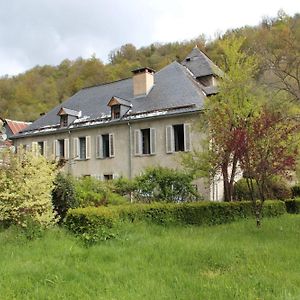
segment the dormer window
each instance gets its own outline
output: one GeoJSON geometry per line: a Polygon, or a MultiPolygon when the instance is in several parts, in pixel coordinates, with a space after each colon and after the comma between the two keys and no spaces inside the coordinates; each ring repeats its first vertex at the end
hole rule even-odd
{"type": "Polygon", "coordinates": [[[118,119],[122,117],[129,112],[132,106],[131,102],[127,100],[117,97],[113,96],[107,105],[111,108],[111,119],[118,119]]]}
{"type": "Polygon", "coordinates": [[[67,127],[72,123],[79,117],[81,116],[81,112],[80,112],[66,108],[64,108],[62,107],[59,111],[57,115],[60,116],[60,127],[67,127]]]}
{"type": "Polygon", "coordinates": [[[68,125],[68,115],[61,115],[60,124],[61,127],[67,127],[68,125]]]}
{"type": "Polygon", "coordinates": [[[120,105],[115,105],[111,107],[111,113],[112,119],[116,119],[120,118],[120,105]]]}

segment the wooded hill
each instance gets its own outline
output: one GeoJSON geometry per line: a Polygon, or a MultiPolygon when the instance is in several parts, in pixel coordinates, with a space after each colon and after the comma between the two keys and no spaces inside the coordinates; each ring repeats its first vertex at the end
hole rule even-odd
{"type": "Polygon", "coordinates": [[[74,61],[66,59],[57,66],[37,66],[17,76],[11,77],[4,76],[0,80],[0,116],[8,118],[29,121],[37,119],[41,113],[46,112],[84,87],[113,81],[131,76],[131,70],[142,66],[146,66],[158,70],[175,60],[181,61],[196,44],[202,50],[218,65],[226,72],[226,63],[219,46],[221,40],[244,36],[243,51],[250,54],[256,54],[259,61],[259,67],[257,79],[258,84],[264,84],[273,92],[281,91],[282,97],[297,100],[300,104],[300,13],[292,17],[280,11],[275,19],[266,18],[256,27],[244,27],[229,31],[212,41],[206,41],[203,35],[188,41],[161,44],[157,43],[138,49],[133,44],[126,44],[109,54],[109,63],[105,64],[95,56],[88,59],[79,58],[74,61]]]}

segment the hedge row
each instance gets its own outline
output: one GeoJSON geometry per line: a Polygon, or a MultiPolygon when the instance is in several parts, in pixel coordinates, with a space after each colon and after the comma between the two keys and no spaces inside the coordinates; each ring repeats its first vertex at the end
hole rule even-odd
{"type": "MultiPolygon", "coordinates": [[[[251,217],[253,214],[253,204],[250,202],[203,202],[199,202],[176,204],[165,204],[161,203],[147,204],[138,204],[109,207],[93,207],[72,209],[68,212],[65,223],[68,228],[75,233],[81,235],[86,242],[94,242],[114,237],[117,234],[120,221],[146,221],[164,225],[168,224],[191,225],[210,225],[221,224],[231,222],[239,219],[251,217]]],[[[286,213],[286,208],[284,202],[278,201],[266,201],[263,208],[263,216],[267,217],[278,216],[286,213]]]]}
{"type": "Polygon", "coordinates": [[[296,199],[294,199],[286,200],[285,203],[287,212],[293,214],[299,214],[300,212],[300,198],[296,199]]]}

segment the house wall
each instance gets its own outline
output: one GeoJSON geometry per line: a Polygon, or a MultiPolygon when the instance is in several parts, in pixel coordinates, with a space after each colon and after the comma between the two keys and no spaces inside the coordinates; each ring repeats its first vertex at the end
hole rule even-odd
{"type": "MultiPolygon", "coordinates": [[[[89,128],[60,133],[25,138],[15,139],[15,146],[24,145],[30,145],[34,142],[46,141],[46,155],[49,159],[54,158],[54,146],[55,140],[64,139],[69,139],[69,157],[63,169],[75,176],[82,176],[89,175],[103,180],[103,175],[110,174],[117,178],[121,176],[130,178],[141,174],[146,167],[150,167],[159,166],[178,169],[182,168],[180,161],[183,152],[166,153],[166,127],[170,125],[183,124],[191,124],[191,140],[193,149],[200,149],[200,145],[203,135],[193,129],[199,116],[198,114],[189,114],[173,117],[146,119],[133,122],[113,125],[100,126],[96,128],[89,128]],[[156,128],[156,149],[155,154],[135,156],[134,145],[134,133],[136,129],[156,128]],[[114,134],[114,143],[115,157],[101,159],[96,157],[96,137],[103,134],[114,134]],[[74,138],[84,137],[91,136],[91,159],[79,160],[75,159],[75,151],[73,143],[74,138]]],[[[210,189],[207,184],[202,180],[198,180],[194,182],[197,184],[198,190],[203,195],[205,199],[210,199],[210,189]]]]}

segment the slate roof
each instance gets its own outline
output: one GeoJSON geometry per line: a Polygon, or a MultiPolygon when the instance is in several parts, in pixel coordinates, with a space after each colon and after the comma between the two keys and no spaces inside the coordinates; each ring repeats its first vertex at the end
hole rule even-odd
{"type": "Polygon", "coordinates": [[[195,47],[189,54],[181,63],[181,64],[185,66],[193,73],[196,78],[211,75],[215,75],[221,77],[223,76],[223,72],[211,61],[209,57],[205,54],[197,47],[195,47]]]}
{"type": "MultiPolygon", "coordinates": [[[[122,120],[110,120],[111,108],[106,104],[114,97],[127,104],[131,104],[129,111],[123,118],[130,120],[131,119],[154,117],[160,115],[179,113],[199,110],[203,109],[204,101],[206,95],[204,87],[195,80],[196,75],[192,74],[199,67],[204,67],[204,74],[209,74],[207,64],[210,68],[211,66],[206,58],[206,64],[199,64],[199,60],[194,59],[195,65],[189,64],[190,70],[185,66],[175,61],[154,74],[154,86],[147,95],[141,97],[135,98],[133,94],[133,85],[132,78],[117,81],[110,83],[84,88],[64,102],[31,124],[27,129],[16,136],[16,138],[31,135],[48,131],[50,133],[61,130],[59,125],[60,121],[60,116],[56,114],[63,108],[64,110],[69,109],[73,111],[81,112],[81,117],[67,128],[71,128],[89,125],[94,125],[106,123],[114,123],[122,120]]],[[[194,49],[192,53],[199,51],[194,49]]]]}

